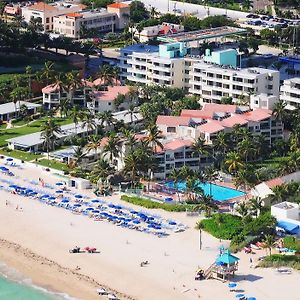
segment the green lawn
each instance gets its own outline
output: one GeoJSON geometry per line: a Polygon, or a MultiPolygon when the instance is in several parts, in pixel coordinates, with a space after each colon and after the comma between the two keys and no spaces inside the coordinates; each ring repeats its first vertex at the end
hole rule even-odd
{"type": "Polygon", "coordinates": [[[257,167],[261,168],[262,167],[270,167],[277,168],[279,167],[289,158],[285,157],[275,157],[273,158],[264,160],[264,161],[254,163],[257,167]]]}
{"type": "MultiPolygon", "coordinates": [[[[40,131],[42,126],[47,119],[47,117],[43,117],[26,126],[17,128],[5,129],[0,127],[0,147],[5,145],[7,144],[6,140],[12,138],[24,135],[33,133],[38,132],[40,131]]],[[[72,120],[69,118],[53,118],[60,126],[72,123],[72,120]]]]}
{"type": "Polygon", "coordinates": [[[29,161],[37,159],[41,157],[42,157],[42,155],[38,155],[31,153],[26,152],[18,150],[13,150],[9,151],[2,149],[0,149],[0,154],[12,157],[26,161],[29,161]]]}
{"type": "Polygon", "coordinates": [[[38,165],[39,164],[43,166],[59,170],[64,171],[68,171],[69,169],[67,165],[63,163],[53,160],[42,159],[38,161],[38,165]]]}

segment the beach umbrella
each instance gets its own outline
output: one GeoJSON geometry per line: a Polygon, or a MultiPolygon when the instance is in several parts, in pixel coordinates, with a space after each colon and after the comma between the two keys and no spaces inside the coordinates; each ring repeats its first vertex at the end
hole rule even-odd
{"type": "Polygon", "coordinates": [[[64,199],[60,202],[64,203],[68,203],[70,201],[68,199],[64,199]]]}
{"type": "Polygon", "coordinates": [[[254,297],[248,297],[247,300],[256,300],[256,298],[254,297]]]}
{"type": "Polygon", "coordinates": [[[56,198],[52,196],[47,199],[49,200],[55,200],[56,198]]]}
{"type": "Polygon", "coordinates": [[[245,297],[245,295],[243,294],[238,294],[235,296],[237,299],[241,299],[245,297]]]}
{"type": "Polygon", "coordinates": [[[17,185],[13,184],[8,186],[10,187],[8,188],[19,188],[17,185]]]}
{"type": "Polygon", "coordinates": [[[13,158],[7,158],[6,161],[13,161],[13,158]]]}
{"type": "Polygon", "coordinates": [[[56,190],[55,194],[56,193],[62,194],[64,192],[61,190],[56,190]]]}
{"type": "Polygon", "coordinates": [[[31,192],[30,195],[37,195],[39,193],[35,192],[31,192]]]}
{"type": "Polygon", "coordinates": [[[228,287],[230,288],[234,288],[238,285],[236,283],[232,282],[228,284],[228,287]]]}
{"type": "Polygon", "coordinates": [[[100,203],[100,200],[96,199],[91,200],[92,203],[100,203]]]}
{"type": "Polygon", "coordinates": [[[78,194],[74,196],[76,197],[75,198],[79,199],[83,198],[83,196],[78,194]]]}
{"type": "Polygon", "coordinates": [[[65,185],[61,182],[57,182],[56,185],[58,186],[62,186],[65,185]]]}
{"type": "Polygon", "coordinates": [[[45,194],[40,197],[42,198],[49,198],[51,196],[47,194],[45,194]]]}
{"type": "Polygon", "coordinates": [[[113,204],[109,204],[108,207],[113,208],[115,208],[115,205],[113,204]]]}
{"type": "Polygon", "coordinates": [[[97,210],[92,210],[92,213],[99,213],[101,211],[97,210]]]}
{"type": "Polygon", "coordinates": [[[80,207],[82,205],[78,203],[77,203],[72,206],[76,207],[80,207]]]}
{"type": "Polygon", "coordinates": [[[134,210],[131,210],[130,213],[134,214],[138,214],[138,212],[134,210]]]}
{"type": "Polygon", "coordinates": [[[90,211],[91,209],[91,211],[95,209],[93,207],[89,207],[84,210],[90,211]]]}
{"type": "Polygon", "coordinates": [[[138,220],[133,220],[132,223],[136,224],[140,224],[141,222],[138,220]]]}
{"type": "Polygon", "coordinates": [[[169,225],[175,225],[178,224],[174,221],[171,221],[170,220],[169,225]]]}
{"type": "Polygon", "coordinates": [[[115,205],[115,208],[118,209],[122,209],[122,206],[119,205],[115,205]]]}

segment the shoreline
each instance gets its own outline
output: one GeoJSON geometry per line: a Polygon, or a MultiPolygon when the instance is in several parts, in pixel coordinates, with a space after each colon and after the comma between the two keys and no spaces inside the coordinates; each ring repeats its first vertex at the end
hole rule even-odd
{"type": "Polygon", "coordinates": [[[20,245],[1,238],[0,239],[0,261],[9,267],[14,269],[22,274],[26,280],[29,279],[35,287],[43,289],[52,294],[59,296],[68,296],[75,300],[83,300],[106,299],[108,298],[97,295],[96,290],[97,288],[102,287],[118,296],[119,299],[123,299],[134,300],[134,298],[130,297],[96,281],[96,280],[77,271],[64,267],[53,261],[37,254],[33,252],[29,249],[25,248],[20,245]]]}

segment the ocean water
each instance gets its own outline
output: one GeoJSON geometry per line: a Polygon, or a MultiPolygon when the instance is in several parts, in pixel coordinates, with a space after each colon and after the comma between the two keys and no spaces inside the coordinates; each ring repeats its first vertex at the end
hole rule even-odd
{"type": "Polygon", "coordinates": [[[75,299],[68,296],[69,295],[58,293],[54,293],[38,287],[32,285],[31,280],[26,278],[21,274],[15,270],[6,266],[5,264],[0,263],[0,300],[68,300],[75,299]]]}
{"type": "MultiPolygon", "coordinates": [[[[199,182],[197,186],[201,187],[206,195],[211,195],[214,200],[222,202],[227,200],[245,195],[245,193],[241,191],[226,187],[215,184],[203,183],[199,182]]],[[[174,182],[170,181],[165,184],[165,185],[170,188],[175,188],[179,190],[184,191],[186,190],[186,181],[182,181],[177,183],[175,187],[174,182]]]]}

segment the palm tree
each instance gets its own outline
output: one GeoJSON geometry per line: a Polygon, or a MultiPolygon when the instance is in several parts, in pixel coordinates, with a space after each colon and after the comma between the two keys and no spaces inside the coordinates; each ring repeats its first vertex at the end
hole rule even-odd
{"type": "Polygon", "coordinates": [[[108,154],[111,165],[113,164],[113,161],[114,157],[119,157],[120,153],[120,141],[118,137],[114,134],[111,134],[109,137],[107,142],[103,149],[103,154],[108,154]]]}
{"type": "Polygon", "coordinates": [[[280,100],[274,104],[274,106],[272,114],[275,118],[275,120],[277,120],[282,121],[286,114],[286,110],[285,109],[287,104],[284,101],[280,100]]]}
{"type": "Polygon", "coordinates": [[[226,155],[225,165],[227,166],[229,174],[230,173],[235,173],[240,169],[244,167],[244,165],[239,154],[236,152],[232,152],[234,151],[230,152],[226,155]]]}
{"type": "Polygon", "coordinates": [[[241,217],[243,221],[244,221],[249,214],[249,208],[246,202],[241,202],[236,206],[235,210],[241,217]]]}
{"type": "Polygon", "coordinates": [[[125,145],[128,146],[130,151],[133,151],[133,149],[136,145],[137,144],[137,140],[136,139],[133,131],[126,129],[124,129],[123,132],[122,132],[125,139],[125,145]]]}
{"type": "Polygon", "coordinates": [[[273,255],[272,254],[272,249],[275,245],[275,243],[274,236],[272,235],[265,235],[264,241],[265,247],[266,248],[269,250],[269,256],[273,255]]]}
{"type": "Polygon", "coordinates": [[[77,126],[82,117],[82,112],[79,107],[80,106],[76,105],[74,106],[73,106],[71,111],[70,114],[71,117],[74,124],[75,133],[77,133],[77,126]]]}
{"type": "Polygon", "coordinates": [[[246,163],[248,162],[249,155],[251,157],[255,153],[255,149],[253,143],[253,141],[248,138],[245,138],[238,143],[237,148],[239,152],[243,157],[244,158],[246,163]]]}
{"type": "Polygon", "coordinates": [[[55,77],[54,63],[50,61],[46,61],[48,62],[45,62],[44,67],[42,70],[41,77],[45,82],[47,86],[51,81],[53,81],[55,77]]]}
{"type": "Polygon", "coordinates": [[[278,203],[283,201],[285,197],[287,192],[286,187],[286,185],[279,185],[272,188],[272,190],[273,194],[269,195],[269,197],[271,204],[278,203]]]}
{"type": "Polygon", "coordinates": [[[151,6],[150,12],[150,16],[152,19],[160,15],[159,14],[159,13],[156,8],[157,7],[151,6]]]}
{"type": "Polygon", "coordinates": [[[52,119],[50,119],[42,126],[41,130],[42,132],[41,136],[43,140],[47,150],[47,156],[49,161],[49,154],[50,150],[54,148],[55,143],[57,139],[57,138],[56,134],[60,134],[61,132],[60,126],[55,123],[52,119]]]}
{"type": "Polygon", "coordinates": [[[111,174],[113,173],[114,169],[115,168],[111,167],[107,161],[101,158],[102,159],[97,160],[97,161],[92,170],[90,174],[90,178],[93,183],[96,183],[100,180],[98,179],[104,180],[111,174]]]}
{"type": "Polygon", "coordinates": [[[74,147],[74,151],[73,158],[74,158],[71,164],[70,165],[71,168],[74,168],[78,166],[78,165],[86,155],[86,152],[84,152],[84,148],[81,146],[77,146],[79,147],[74,147]]]}
{"type": "Polygon", "coordinates": [[[180,193],[178,189],[178,184],[183,178],[182,179],[182,174],[180,170],[180,169],[173,168],[170,173],[169,176],[169,178],[173,180],[174,186],[174,187],[176,190],[178,196],[178,200],[180,203],[180,193]]]}
{"type": "Polygon", "coordinates": [[[107,64],[103,65],[97,74],[98,77],[102,80],[103,84],[104,85],[109,86],[107,85],[111,85],[113,86],[115,82],[116,84],[117,79],[117,75],[118,76],[115,68],[110,65],[107,64]]]}
{"type": "Polygon", "coordinates": [[[70,107],[69,99],[65,98],[62,98],[60,99],[59,108],[61,118],[66,117],[68,115],[68,111],[70,107]]]}
{"type": "Polygon", "coordinates": [[[104,112],[97,114],[97,116],[101,121],[101,126],[103,126],[105,124],[106,127],[110,128],[114,125],[115,121],[115,120],[111,111],[104,111],[104,112]]]}
{"type": "Polygon", "coordinates": [[[80,76],[79,72],[75,71],[71,71],[66,74],[65,86],[68,91],[67,96],[68,94],[69,103],[75,104],[74,103],[74,95],[76,91],[77,90],[83,88],[83,84],[81,79],[80,76]]]}
{"type": "Polygon", "coordinates": [[[206,195],[202,194],[199,203],[196,207],[195,210],[202,210],[205,212],[205,216],[207,217],[211,217],[213,211],[217,210],[218,208],[217,204],[216,203],[210,195],[206,195]]]}
{"type": "Polygon", "coordinates": [[[252,210],[256,217],[258,217],[263,207],[263,201],[260,197],[257,197],[253,198],[249,200],[250,208],[252,210]]]}
{"type": "Polygon", "coordinates": [[[126,156],[124,160],[125,165],[123,171],[125,174],[129,174],[133,185],[135,184],[136,177],[138,172],[138,168],[141,157],[139,156],[140,154],[140,152],[136,151],[132,151],[134,152],[131,152],[127,155],[126,156]]]}
{"type": "Polygon", "coordinates": [[[204,139],[200,137],[196,140],[195,140],[192,146],[192,155],[200,157],[199,158],[199,166],[200,168],[201,156],[208,156],[209,154],[209,147],[206,143],[205,139],[204,139]]]}
{"type": "Polygon", "coordinates": [[[158,128],[156,124],[152,125],[147,128],[148,132],[148,134],[146,138],[145,139],[151,146],[153,150],[157,147],[158,147],[161,149],[165,148],[164,147],[162,143],[160,141],[163,137],[160,130],[158,128]]]}
{"type": "Polygon", "coordinates": [[[220,131],[216,136],[216,137],[213,141],[213,146],[214,146],[216,150],[220,151],[223,155],[224,157],[225,153],[229,147],[229,141],[228,136],[224,131],[220,131]]]}
{"type": "Polygon", "coordinates": [[[94,151],[94,153],[96,158],[97,151],[100,146],[100,144],[99,137],[95,135],[93,135],[89,137],[89,141],[87,145],[86,144],[86,148],[88,152],[93,151],[94,151]]]}
{"type": "Polygon", "coordinates": [[[136,111],[137,113],[137,109],[135,105],[134,104],[130,104],[126,113],[125,112],[125,116],[128,115],[130,116],[131,124],[132,126],[133,122],[133,116],[134,118],[136,111]]]}
{"type": "Polygon", "coordinates": [[[200,221],[199,220],[196,224],[195,229],[198,230],[199,230],[199,248],[201,251],[202,247],[202,231],[204,228],[204,226],[202,222],[200,221]]]}
{"type": "Polygon", "coordinates": [[[31,90],[32,92],[31,87],[31,83],[32,71],[32,67],[28,65],[27,67],[26,65],[25,72],[26,73],[28,80],[28,85],[29,95],[31,95],[31,90]]]}
{"type": "Polygon", "coordinates": [[[210,191],[209,195],[212,196],[212,190],[211,192],[212,186],[212,182],[214,182],[218,177],[218,173],[216,169],[213,166],[205,168],[204,173],[204,179],[209,182],[210,191]]]}
{"type": "Polygon", "coordinates": [[[92,118],[89,112],[90,111],[86,111],[83,115],[82,126],[81,126],[82,128],[86,127],[86,130],[87,136],[95,130],[97,127],[96,121],[92,118]]]}

